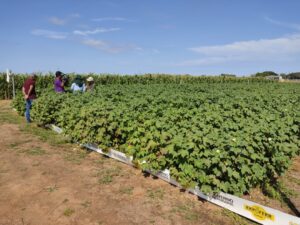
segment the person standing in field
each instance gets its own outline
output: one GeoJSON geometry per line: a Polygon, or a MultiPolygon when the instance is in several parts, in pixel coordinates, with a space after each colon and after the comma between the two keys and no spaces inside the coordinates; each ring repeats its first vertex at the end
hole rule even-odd
{"type": "Polygon", "coordinates": [[[55,75],[56,77],[54,83],[54,89],[56,93],[61,93],[65,92],[64,85],[65,87],[65,83],[63,79],[62,78],[64,74],[60,71],[56,71],[55,75]]]}
{"type": "Polygon", "coordinates": [[[85,90],[85,85],[83,80],[81,76],[79,75],[77,75],[74,80],[71,86],[71,91],[72,89],[73,93],[78,92],[84,92],[85,90]]]}
{"type": "Polygon", "coordinates": [[[30,123],[31,121],[30,114],[30,110],[32,106],[33,100],[36,99],[35,85],[37,76],[36,74],[33,74],[29,76],[25,81],[22,88],[22,92],[24,96],[26,106],[25,117],[27,122],[30,123]]]}
{"type": "Polygon", "coordinates": [[[88,77],[86,81],[87,81],[86,87],[86,91],[88,92],[93,90],[94,88],[94,81],[93,77],[88,77]]]}

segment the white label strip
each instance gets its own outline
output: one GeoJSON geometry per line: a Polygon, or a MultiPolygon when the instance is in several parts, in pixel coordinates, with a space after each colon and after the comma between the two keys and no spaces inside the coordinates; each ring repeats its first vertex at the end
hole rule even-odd
{"type": "Polygon", "coordinates": [[[60,134],[64,131],[59,127],[55,126],[56,125],[51,124],[51,128],[56,132],[60,134]]]}
{"type": "Polygon", "coordinates": [[[129,165],[134,166],[133,162],[132,164],[133,157],[131,156],[125,156],[127,155],[123,153],[115,150],[111,149],[107,152],[105,152],[101,149],[96,146],[97,145],[91,144],[84,144],[81,146],[83,146],[99,153],[115,159],[129,165]]]}
{"type": "MultiPolygon", "coordinates": [[[[187,191],[196,195],[201,198],[220,206],[261,224],[268,225],[300,225],[300,218],[271,208],[269,207],[263,206],[254,202],[250,201],[228,194],[220,192],[219,194],[214,195],[210,196],[203,193],[197,187],[193,189],[188,189],[187,191]]],[[[115,159],[129,165],[134,166],[132,162],[133,158],[132,156],[128,157],[123,153],[112,149],[107,152],[103,151],[93,144],[83,144],[83,146],[99,153],[115,159]]],[[[170,176],[170,172],[167,168],[163,171],[143,170],[159,178],[180,188],[183,188],[179,183],[170,176]]],[[[58,133],[62,133],[62,129],[54,125],[51,125],[52,129],[58,133]]]]}

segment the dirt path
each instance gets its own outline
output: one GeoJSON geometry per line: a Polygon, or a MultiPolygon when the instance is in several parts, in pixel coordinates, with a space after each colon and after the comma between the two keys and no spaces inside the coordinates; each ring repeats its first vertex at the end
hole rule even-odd
{"type": "Polygon", "coordinates": [[[65,143],[60,137],[52,132],[37,127],[33,124],[29,125],[24,124],[23,119],[12,112],[8,101],[0,101],[0,225],[44,225],[53,224],[68,225],[141,224],[161,224],[165,225],[178,224],[246,224],[250,222],[228,211],[207,202],[202,202],[192,195],[182,192],[178,189],[160,180],[145,176],[142,172],[119,162],[104,157],[94,152],[89,152],[74,145],[65,143]]]}

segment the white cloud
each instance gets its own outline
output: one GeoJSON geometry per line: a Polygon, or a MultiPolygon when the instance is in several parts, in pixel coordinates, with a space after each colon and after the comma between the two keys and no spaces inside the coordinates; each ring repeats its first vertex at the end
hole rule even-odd
{"type": "Polygon", "coordinates": [[[55,25],[60,25],[61,26],[66,24],[67,20],[62,19],[55,17],[51,17],[50,19],[49,17],[49,22],[55,25]]]}
{"type": "Polygon", "coordinates": [[[52,24],[61,26],[65,25],[71,21],[73,20],[81,17],[80,14],[76,13],[72,13],[74,14],[70,14],[63,19],[62,18],[54,17],[56,16],[51,17],[48,19],[51,24],[52,22],[52,24]]]}
{"type": "Polygon", "coordinates": [[[94,30],[88,30],[84,31],[78,30],[73,31],[73,34],[86,36],[90,34],[94,34],[101,33],[111,32],[120,30],[120,28],[98,28],[94,30]]]}
{"type": "Polygon", "coordinates": [[[290,23],[283,22],[272,19],[268,17],[265,17],[265,20],[273,24],[284,27],[292,29],[299,30],[300,32],[300,24],[290,23]]]}
{"type": "Polygon", "coordinates": [[[204,66],[220,64],[225,63],[229,61],[235,60],[234,59],[231,57],[209,57],[205,58],[191,60],[187,60],[176,64],[176,65],[181,66],[204,66]]]}
{"type": "Polygon", "coordinates": [[[178,64],[179,65],[187,66],[196,65],[213,65],[227,62],[242,61],[246,62],[253,61],[272,61],[285,60],[294,56],[300,54],[300,34],[297,34],[273,39],[265,39],[245,41],[236,42],[229,44],[222,45],[208,46],[195,47],[188,49],[194,52],[201,54],[202,57],[200,59],[192,60],[185,61],[178,64]]]}
{"type": "Polygon", "coordinates": [[[87,39],[82,41],[83,44],[97,49],[100,50],[110,53],[119,53],[123,51],[124,49],[121,47],[115,46],[107,42],[100,40],[91,39],[87,39]]]}
{"type": "Polygon", "coordinates": [[[109,53],[120,53],[126,51],[132,50],[136,50],[139,51],[140,49],[140,48],[134,45],[119,45],[108,42],[102,40],[90,39],[86,39],[82,41],[82,44],[89,46],[102,51],[109,53]]]}
{"type": "Polygon", "coordinates": [[[36,29],[31,32],[32,34],[37,36],[41,36],[52,39],[66,39],[68,34],[63,32],[57,32],[48,30],[40,29],[36,29]]]}

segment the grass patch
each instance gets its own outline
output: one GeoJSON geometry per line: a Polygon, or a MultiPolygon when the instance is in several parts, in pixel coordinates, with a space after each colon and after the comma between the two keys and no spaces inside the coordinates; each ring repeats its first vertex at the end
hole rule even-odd
{"type": "Polygon", "coordinates": [[[95,160],[94,159],[94,163],[98,166],[102,166],[105,162],[105,158],[104,157],[100,155],[100,158],[95,160]]]}
{"type": "MultiPolygon", "coordinates": [[[[11,150],[18,150],[19,148],[20,147],[25,144],[28,143],[32,142],[32,141],[31,139],[27,139],[27,140],[18,141],[13,143],[10,143],[8,147],[10,151],[11,150]]],[[[19,152],[25,152],[25,149],[24,151],[22,150],[19,152]]]]}
{"type": "Polygon", "coordinates": [[[289,198],[298,197],[299,195],[296,191],[289,189],[282,181],[278,181],[277,184],[273,185],[267,184],[262,188],[263,193],[267,196],[274,199],[279,200],[282,204],[285,200],[285,198],[289,198]]]}
{"type": "Polygon", "coordinates": [[[28,155],[35,156],[39,156],[47,154],[45,153],[47,152],[43,149],[39,147],[34,147],[28,150],[22,151],[28,155]]]}
{"type": "Polygon", "coordinates": [[[123,188],[119,188],[121,189],[119,190],[121,194],[123,194],[132,195],[133,193],[134,187],[121,187],[123,188]]]}
{"type": "Polygon", "coordinates": [[[8,107],[1,107],[0,110],[0,124],[10,123],[13,124],[18,124],[23,122],[24,120],[25,122],[25,116],[23,119],[21,116],[17,116],[12,110],[12,108],[8,107]]]}
{"type": "Polygon", "coordinates": [[[195,205],[194,202],[190,201],[187,202],[183,204],[180,204],[173,208],[171,212],[174,213],[176,213],[180,215],[184,218],[189,221],[197,221],[199,218],[199,213],[198,213],[193,209],[195,205]]]}
{"type": "Polygon", "coordinates": [[[110,175],[105,175],[99,179],[99,183],[102,184],[108,184],[112,182],[113,181],[113,177],[110,175]]]}
{"type": "Polygon", "coordinates": [[[74,213],[75,213],[75,210],[70,208],[68,208],[64,210],[63,215],[69,217],[74,213]]]}
{"type": "Polygon", "coordinates": [[[58,190],[58,186],[55,184],[53,187],[51,186],[44,189],[46,191],[50,193],[51,193],[58,190]]]}
{"type": "Polygon", "coordinates": [[[85,159],[88,154],[88,152],[87,151],[83,149],[79,149],[75,148],[75,151],[70,151],[65,154],[64,158],[65,160],[76,164],[80,164],[82,161],[83,160],[85,159]]]}
{"type": "Polygon", "coordinates": [[[21,122],[22,121],[16,121],[16,116],[11,115],[3,113],[0,113],[0,124],[10,123],[13,124],[17,124],[21,122]]]}
{"type": "Polygon", "coordinates": [[[100,177],[98,181],[99,184],[108,184],[112,182],[113,181],[113,177],[120,176],[121,174],[120,175],[121,171],[121,168],[119,167],[115,167],[117,168],[111,168],[104,170],[98,172],[97,175],[97,176],[101,176],[100,177]]]}
{"type": "Polygon", "coordinates": [[[186,220],[192,221],[196,221],[200,218],[199,217],[198,213],[194,212],[188,212],[190,213],[186,213],[184,217],[186,220]]]}
{"type": "Polygon", "coordinates": [[[30,124],[20,124],[20,130],[26,133],[32,134],[38,137],[41,141],[46,142],[53,146],[57,146],[59,145],[68,143],[68,139],[62,135],[59,135],[55,133],[51,130],[43,127],[38,127],[36,124],[32,123],[30,124]]]}
{"type": "Polygon", "coordinates": [[[237,214],[226,209],[222,209],[221,215],[222,213],[222,215],[230,218],[235,222],[234,225],[254,225],[259,224],[254,222],[250,220],[249,220],[246,218],[242,217],[237,214]]]}
{"type": "MultiPolygon", "coordinates": [[[[13,124],[18,124],[19,126],[20,131],[37,136],[41,141],[49,143],[52,146],[58,146],[62,144],[65,144],[69,142],[69,139],[62,135],[58,135],[51,130],[43,127],[38,127],[34,122],[29,124],[25,122],[25,117],[21,115],[17,115],[8,103],[8,104],[5,104],[1,105],[0,110],[0,124],[10,123],[13,124]]],[[[10,148],[14,149],[23,144],[31,141],[32,140],[27,140],[25,141],[16,142],[11,144],[10,143],[10,148]]],[[[29,151],[30,156],[31,155],[38,155],[42,152],[40,151],[29,151]]]]}
{"type": "Polygon", "coordinates": [[[23,143],[17,142],[16,143],[12,143],[9,145],[10,146],[8,147],[13,149],[17,147],[21,144],[23,143]]]}
{"type": "Polygon", "coordinates": [[[157,189],[147,189],[147,197],[155,200],[162,200],[164,196],[165,193],[163,189],[159,188],[157,189]]]}
{"type": "Polygon", "coordinates": [[[80,204],[85,208],[86,208],[90,207],[91,203],[90,201],[86,201],[80,204]]]}

